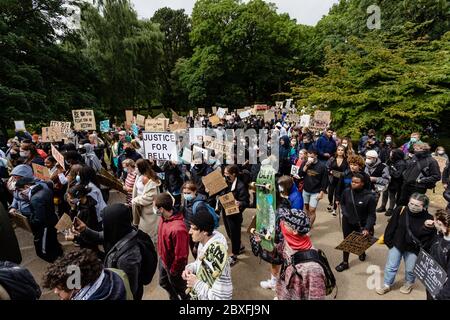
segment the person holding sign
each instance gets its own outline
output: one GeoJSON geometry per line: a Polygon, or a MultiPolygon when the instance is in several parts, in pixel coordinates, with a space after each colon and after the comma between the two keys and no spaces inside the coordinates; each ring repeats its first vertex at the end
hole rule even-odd
{"type": "Polygon", "coordinates": [[[230,265],[233,266],[237,263],[237,257],[246,249],[241,244],[241,227],[243,220],[243,212],[250,204],[248,187],[239,176],[240,173],[237,165],[230,165],[225,168],[224,174],[228,187],[219,194],[224,195],[232,191],[236,204],[239,208],[239,213],[231,215],[226,215],[223,206],[219,204],[224,221],[226,232],[232,243],[232,254],[230,258],[230,265]]]}
{"type": "Polygon", "coordinates": [[[33,144],[30,144],[22,143],[20,147],[20,157],[24,159],[26,161],[23,163],[30,165],[33,163],[43,166],[44,166],[44,160],[39,154],[36,148],[33,144]]]}
{"type": "Polygon", "coordinates": [[[416,278],[413,272],[414,267],[421,247],[427,249],[431,243],[434,231],[424,225],[425,221],[434,219],[428,212],[429,199],[425,194],[414,193],[410,198],[407,207],[400,206],[396,208],[386,228],[384,236],[384,241],[389,249],[387,260],[384,273],[384,286],[376,290],[378,294],[383,295],[390,291],[395,279],[402,257],[405,262],[405,284],[401,287],[400,292],[404,294],[409,294],[413,288],[414,283],[416,278]]]}
{"type": "MultiPolygon", "coordinates": [[[[425,221],[425,226],[433,230],[437,231],[429,251],[431,256],[446,272],[448,277],[450,274],[450,210],[439,210],[436,212],[434,220],[429,220],[425,221]]],[[[440,292],[433,298],[427,289],[427,300],[450,300],[450,281],[447,280],[440,292]]]]}
{"type": "MultiPolygon", "coordinates": [[[[371,191],[364,188],[365,180],[363,175],[357,173],[352,178],[351,187],[344,190],[341,201],[342,215],[343,213],[342,224],[342,228],[344,239],[350,235],[353,231],[360,232],[366,237],[374,235],[374,227],[376,220],[376,207],[375,196],[371,191]]],[[[336,271],[340,272],[349,269],[349,257],[350,253],[343,251],[343,262],[336,267],[336,271]]],[[[366,257],[365,252],[358,258],[362,261],[364,261],[366,257]]]]}

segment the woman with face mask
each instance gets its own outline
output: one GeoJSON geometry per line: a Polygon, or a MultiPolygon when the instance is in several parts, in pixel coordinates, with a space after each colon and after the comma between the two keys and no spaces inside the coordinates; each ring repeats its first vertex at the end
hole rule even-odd
{"type": "MultiPolygon", "coordinates": [[[[450,274],[450,209],[438,210],[435,215],[434,220],[427,220],[424,226],[436,232],[429,252],[433,259],[446,271],[447,275],[450,274]]],[[[427,300],[450,300],[450,281],[447,280],[440,292],[433,297],[427,289],[427,300]]]]}
{"type": "Polygon", "coordinates": [[[444,147],[442,146],[438,146],[435,151],[436,152],[432,153],[432,156],[439,159],[439,158],[443,158],[446,164],[447,163],[448,165],[449,159],[449,158],[445,151],[444,147]]]}
{"type": "Polygon", "coordinates": [[[428,249],[431,244],[434,232],[424,225],[425,221],[434,219],[428,212],[429,199],[425,194],[414,193],[410,198],[407,206],[401,206],[396,208],[386,228],[384,235],[384,241],[389,249],[387,260],[384,273],[384,286],[376,290],[378,294],[383,295],[390,291],[394,283],[396,275],[403,257],[405,264],[405,284],[400,288],[400,292],[404,294],[409,294],[413,288],[414,283],[416,278],[413,271],[417,257],[421,248],[428,249]]]}
{"type": "Polygon", "coordinates": [[[355,155],[355,150],[354,152],[353,145],[351,139],[346,137],[341,140],[341,144],[339,144],[345,148],[345,151],[347,157],[348,157],[352,155],[355,155]]]}
{"type": "Polygon", "coordinates": [[[380,143],[379,154],[379,158],[382,163],[386,163],[388,160],[392,150],[394,150],[396,147],[392,136],[387,134],[383,142],[380,143]]]}
{"type": "Polygon", "coordinates": [[[31,166],[33,162],[34,163],[43,166],[45,165],[44,160],[39,154],[36,148],[33,144],[28,144],[22,143],[21,147],[20,148],[20,157],[24,159],[25,160],[25,164],[27,164],[31,166]]]}

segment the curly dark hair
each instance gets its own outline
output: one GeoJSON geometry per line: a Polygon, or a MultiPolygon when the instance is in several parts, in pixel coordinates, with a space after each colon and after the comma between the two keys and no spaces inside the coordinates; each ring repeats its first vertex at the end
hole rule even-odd
{"type": "Polygon", "coordinates": [[[450,231],[450,209],[439,209],[435,214],[435,216],[436,220],[441,221],[444,225],[446,227],[449,229],[446,235],[447,236],[450,231]]]}
{"type": "Polygon", "coordinates": [[[357,165],[361,168],[359,169],[364,169],[365,165],[365,163],[364,158],[359,155],[352,155],[348,157],[347,161],[349,164],[350,165],[357,165]]]}
{"type": "Polygon", "coordinates": [[[72,275],[69,271],[68,267],[72,265],[77,266],[80,270],[80,283],[82,288],[92,283],[98,279],[103,269],[103,265],[95,252],[89,249],[82,249],[80,250],[72,251],[63,257],[57,260],[49,266],[43,277],[43,287],[51,289],[58,288],[65,291],[73,290],[68,288],[67,283],[68,278],[72,275]]]}

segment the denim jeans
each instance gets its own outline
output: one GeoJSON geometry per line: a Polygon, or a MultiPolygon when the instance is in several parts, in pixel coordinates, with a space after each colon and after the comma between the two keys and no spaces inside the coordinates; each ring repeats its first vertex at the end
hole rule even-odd
{"type": "Polygon", "coordinates": [[[403,258],[405,262],[405,279],[408,284],[413,284],[415,281],[415,276],[413,273],[413,271],[417,257],[417,255],[411,252],[406,251],[402,253],[394,246],[389,250],[386,264],[384,272],[384,284],[388,286],[392,286],[395,280],[396,275],[402,259],[403,258]]]}

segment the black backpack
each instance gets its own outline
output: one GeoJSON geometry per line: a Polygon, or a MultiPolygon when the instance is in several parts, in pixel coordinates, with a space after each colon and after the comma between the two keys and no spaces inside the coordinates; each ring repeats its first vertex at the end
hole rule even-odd
{"type": "MultiPolygon", "coordinates": [[[[295,265],[300,264],[298,263],[314,262],[318,263],[323,269],[325,276],[326,295],[330,295],[337,286],[336,283],[336,279],[328,262],[328,260],[325,254],[322,250],[318,249],[318,250],[311,249],[307,251],[300,251],[291,256],[291,262],[294,267],[294,270],[296,270],[295,265]]],[[[334,297],[335,299],[337,295],[337,289],[334,297]]]]}
{"type": "Polygon", "coordinates": [[[154,245],[149,235],[141,230],[137,230],[137,242],[139,246],[142,258],[140,271],[139,278],[139,283],[145,285],[150,284],[156,271],[158,258],[156,250],[154,245]]]}

